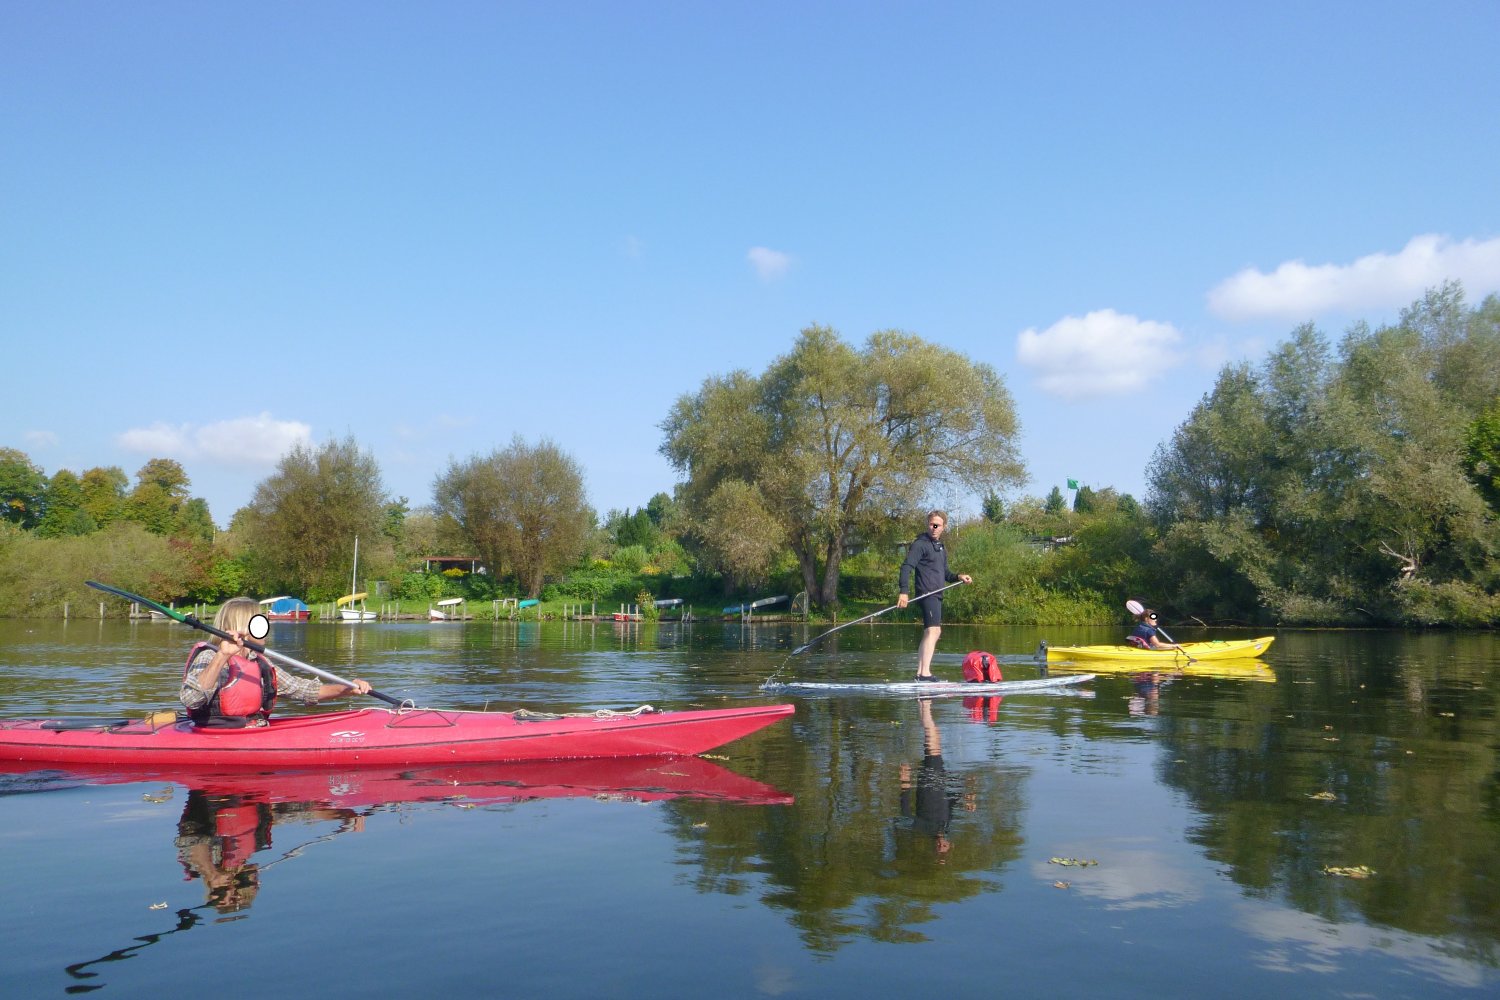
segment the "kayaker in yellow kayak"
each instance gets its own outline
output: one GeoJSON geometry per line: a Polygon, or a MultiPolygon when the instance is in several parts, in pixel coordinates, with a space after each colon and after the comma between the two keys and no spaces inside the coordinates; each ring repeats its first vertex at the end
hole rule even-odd
{"type": "Polygon", "coordinates": [[[1162,641],[1162,634],[1157,624],[1159,620],[1158,614],[1153,609],[1143,608],[1136,615],[1137,623],[1134,629],[1126,638],[1126,642],[1130,645],[1145,649],[1171,649],[1187,653],[1180,644],[1162,641]]]}

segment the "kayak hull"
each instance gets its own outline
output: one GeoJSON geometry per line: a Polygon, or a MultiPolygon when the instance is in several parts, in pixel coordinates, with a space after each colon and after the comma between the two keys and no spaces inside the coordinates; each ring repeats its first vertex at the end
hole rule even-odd
{"type": "MultiPolygon", "coordinates": [[[[1160,663],[1187,662],[1184,653],[1174,649],[1149,650],[1127,645],[1050,646],[1046,648],[1046,662],[1082,662],[1109,661],[1115,663],[1160,663]]],[[[1275,639],[1272,635],[1249,639],[1181,643],[1190,658],[1196,661],[1209,661],[1243,659],[1256,659],[1262,656],[1275,639]]]]}
{"type": "Polygon", "coordinates": [[[903,681],[899,682],[802,682],[768,683],[762,686],[762,690],[779,693],[816,694],[858,694],[944,696],[1007,695],[1058,690],[1083,684],[1095,679],[1092,673],[1083,673],[1022,680],[987,682],[942,681],[930,682],[903,681]]]}
{"type": "Polygon", "coordinates": [[[722,746],[793,714],[791,704],[755,707],[579,716],[555,716],[520,713],[374,708],[273,719],[268,726],[237,729],[199,728],[186,721],[157,726],[143,720],[84,727],[76,720],[31,719],[0,721],[0,759],[91,764],[135,763],[283,768],[531,761],[581,758],[689,756],[722,746]]]}

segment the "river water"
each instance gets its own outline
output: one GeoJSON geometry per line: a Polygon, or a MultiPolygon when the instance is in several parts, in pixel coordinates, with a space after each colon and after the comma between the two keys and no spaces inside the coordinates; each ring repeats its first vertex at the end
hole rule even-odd
{"type": "MultiPolygon", "coordinates": [[[[295,657],[428,706],[551,710],[795,703],[796,716],[697,761],[543,766],[523,775],[474,771],[426,783],[397,773],[246,776],[227,796],[191,776],[95,779],[57,771],[0,774],[0,996],[35,997],[94,991],[125,998],[200,988],[225,996],[445,994],[512,997],[1057,996],[1495,996],[1500,989],[1500,726],[1496,725],[1497,637],[1487,633],[1281,632],[1256,671],[1104,676],[1071,693],[1017,695],[998,700],[851,695],[768,698],[764,679],[904,679],[912,672],[915,626],[884,623],[845,629],[792,658],[789,651],[819,634],[798,625],[384,624],[277,625],[272,644],[295,657]]],[[[171,706],[192,632],[170,623],[0,621],[0,715],[131,715],[171,706]]],[[[1037,676],[1036,645],[1115,641],[1112,631],[946,627],[937,672],[955,677],[964,650],[999,653],[1008,680],[1037,676]]]]}

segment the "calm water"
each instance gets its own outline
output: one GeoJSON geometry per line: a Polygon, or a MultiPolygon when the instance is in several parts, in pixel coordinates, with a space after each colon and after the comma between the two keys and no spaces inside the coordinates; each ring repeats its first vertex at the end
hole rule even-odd
{"type": "MultiPolygon", "coordinates": [[[[938,995],[1103,996],[1495,996],[1500,983],[1500,734],[1496,724],[1497,638],[1489,634],[1280,633],[1262,679],[1102,677],[1083,694],[1014,696],[997,703],[860,696],[800,698],[795,718],[681,767],[557,769],[407,781],[392,773],[249,778],[238,808],[186,778],[91,784],[55,774],[0,775],[0,996],[31,997],[90,991],[138,997],[194,981],[220,995],[392,995],[418,989],[456,996],[674,997],[938,995]],[[1375,871],[1363,880],[1324,873],[1358,865],[1375,871]]],[[[786,652],[820,631],[789,627],[379,624],[358,626],[278,626],[272,642],[292,655],[427,705],[560,710],[765,703],[757,686],[775,671],[802,679],[905,677],[917,636],[913,626],[853,627],[788,662],[786,652]]],[[[170,623],[0,621],[0,715],[139,713],[170,706],[192,632],[170,623]]],[[[938,670],[953,676],[960,653],[978,647],[1000,654],[1009,678],[1033,677],[1036,642],[1112,641],[1113,632],[948,627],[938,670]]]]}

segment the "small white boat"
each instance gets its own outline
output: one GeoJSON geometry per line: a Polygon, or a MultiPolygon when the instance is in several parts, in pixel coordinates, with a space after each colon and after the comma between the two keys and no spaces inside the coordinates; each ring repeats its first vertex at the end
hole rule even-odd
{"type": "Polygon", "coordinates": [[[351,593],[338,599],[336,603],[340,620],[347,622],[361,622],[377,620],[377,613],[365,610],[364,603],[368,595],[364,592],[354,593],[357,588],[358,536],[356,536],[354,546],[353,569],[351,575],[351,593]],[[358,608],[353,606],[359,604],[358,608]]]}
{"type": "Polygon", "coordinates": [[[429,620],[436,621],[448,620],[458,613],[456,606],[463,603],[464,598],[451,598],[436,602],[436,608],[429,608],[429,620]],[[440,610],[447,607],[449,611],[440,610]]]}
{"type": "Polygon", "coordinates": [[[364,603],[369,594],[362,592],[338,598],[336,603],[340,620],[348,622],[355,622],[374,621],[377,617],[376,612],[365,609],[364,603]]]}

